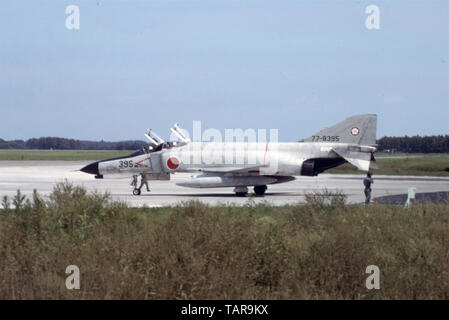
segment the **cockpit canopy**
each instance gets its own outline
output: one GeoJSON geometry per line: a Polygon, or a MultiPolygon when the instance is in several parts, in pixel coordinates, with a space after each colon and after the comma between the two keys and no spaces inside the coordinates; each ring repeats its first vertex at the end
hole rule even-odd
{"type": "Polygon", "coordinates": [[[181,140],[179,141],[166,141],[163,139],[153,131],[149,128],[144,135],[150,142],[147,147],[139,150],[132,154],[133,156],[162,150],[163,149],[169,149],[185,145],[191,141],[186,137],[177,123],[169,129],[181,140]]]}

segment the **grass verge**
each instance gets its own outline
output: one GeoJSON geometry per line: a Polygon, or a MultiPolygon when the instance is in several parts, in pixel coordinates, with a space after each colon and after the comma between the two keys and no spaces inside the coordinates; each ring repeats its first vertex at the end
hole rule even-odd
{"type": "Polygon", "coordinates": [[[73,161],[82,160],[101,160],[128,155],[133,151],[121,150],[122,151],[113,150],[112,151],[106,150],[38,150],[0,150],[0,160],[18,161],[23,160],[45,160],[49,161],[56,160],[54,161],[61,160],[73,161]]]}
{"type": "Polygon", "coordinates": [[[87,193],[85,189],[66,183],[56,185],[48,200],[43,200],[36,191],[32,199],[26,199],[19,193],[12,199],[3,198],[3,207],[0,211],[0,299],[355,299],[449,299],[448,249],[449,239],[449,203],[418,205],[409,209],[392,206],[347,206],[344,195],[321,194],[308,196],[308,204],[276,207],[249,202],[245,207],[223,206],[208,206],[195,201],[172,207],[135,209],[111,200],[109,194],[87,193]],[[65,286],[67,265],[76,265],[80,268],[81,290],[68,290],[65,286]],[[365,286],[367,265],[377,265],[380,270],[380,290],[368,290],[365,286]]]}
{"type": "MultiPolygon", "coordinates": [[[[449,154],[443,154],[441,155],[432,155],[427,157],[407,158],[380,158],[376,160],[380,170],[373,170],[374,175],[399,175],[422,176],[432,176],[449,177],[449,172],[444,170],[449,167],[449,154]]],[[[345,164],[327,171],[325,173],[352,174],[359,174],[363,173],[350,164],[346,162],[345,164]]]]}

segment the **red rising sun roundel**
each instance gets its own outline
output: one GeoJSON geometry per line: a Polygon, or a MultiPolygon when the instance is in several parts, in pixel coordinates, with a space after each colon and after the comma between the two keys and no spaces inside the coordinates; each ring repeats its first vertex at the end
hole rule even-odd
{"type": "Polygon", "coordinates": [[[167,166],[169,169],[174,170],[178,168],[179,166],[179,160],[175,157],[169,157],[167,160],[167,166]]]}
{"type": "Polygon", "coordinates": [[[350,132],[353,136],[357,136],[358,135],[360,131],[359,132],[359,128],[355,127],[351,128],[350,132]]]}

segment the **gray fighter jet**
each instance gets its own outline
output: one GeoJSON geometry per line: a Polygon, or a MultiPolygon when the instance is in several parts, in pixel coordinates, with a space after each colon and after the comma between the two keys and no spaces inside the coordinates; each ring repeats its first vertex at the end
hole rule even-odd
{"type": "Polygon", "coordinates": [[[176,184],[180,186],[198,188],[233,187],[237,196],[245,196],[248,192],[248,187],[254,187],[255,195],[263,195],[267,189],[267,185],[287,182],[295,179],[295,176],[315,176],[329,169],[348,162],[358,169],[366,172],[378,168],[373,155],[376,150],[376,137],[377,115],[367,114],[353,116],[335,125],[320,131],[306,139],[296,142],[287,143],[261,142],[191,142],[183,133],[176,123],[170,130],[179,138],[179,142],[167,142],[150,130],[145,135],[150,141],[149,146],[128,156],[95,162],[83,167],[81,171],[92,174],[97,178],[120,176],[133,177],[133,195],[140,195],[142,186],[149,180],[169,180],[171,174],[178,172],[189,172],[198,174],[189,180],[176,184]],[[137,176],[141,177],[140,187],[137,186],[137,176]]]}

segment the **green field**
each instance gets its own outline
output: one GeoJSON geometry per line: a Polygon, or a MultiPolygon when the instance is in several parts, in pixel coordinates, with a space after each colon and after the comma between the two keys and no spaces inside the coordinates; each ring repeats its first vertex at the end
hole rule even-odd
{"type": "MultiPolygon", "coordinates": [[[[449,172],[443,171],[449,167],[449,154],[440,154],[418,155],[411,154],[405,155],[404,154],[395,156],[391,158],[381,158],[387,154],[377,154],[375,155],[379,170],[373,170],[373,175],[402,175],[425,176],[432,176],[449,177],[449,172]],[[408,158],[404,158],[404,156],[411,156],[408,158]]],[[[358,174],[363,173],[347,163],[336,168],[326,171],[326,173],[339,173],[346,174],[344,173],[358,174]]]]}
{"type": "Polygon", "coordinates": [[[364,205],[345,205],[343,194],[326,194],[327,199],[317,195],[308,196],[308,204],[277,207],[262,204],[256,205],[249,200],[246,206],[209,206],[195,202],[164,208],[129,208],[124,203],[113,202],[107,194],[88,194],[83,188],[62,183],[57,185],[46,202],[37,194],[28,202],[19,195],[14,198],[15,209],[6,198],[0,206],[0,299],[449,299],[448,245],[449,241],[449,203],[416,205],[406,210],[401,206],[364,205]],[[77,265],[80,271],[81,290],[67,290],[65,286],[67,265],[77,265]],[[370,265],[378,266],[380,273],[380,290],[368,290],[365,286],[367,277],[366,268],[370,265]]]}
{"type": "MultiPolygon", "coordinates": [[[[449,154],[407,154],[399,153],[395,154],[377,153],[376,158],[380,169],[372,172],[377,175],[405,175],[449,177],[449,172],[444,171],[449,165],[449,154]]],[[[0,160],[69,160],[99,160],[128,155],[133,151],[113,151],[91,150],[0,150],[0,160]]],[[[345,164],[336,168],[326,171],[326,173],[353,174],[362,174],[350,164],[345,164]]]]}
{"type": "Polygon", "coordinates": [[[109,150],[0,150],[0,160],[9,160],[13,161],[22,160],[63,160],[67,161],[88,160],[101,160],[109,158],[124,156],[129,154],[134,151],[123,150],[125,151],[109,150]]]}

